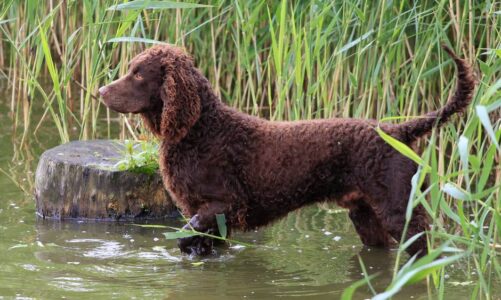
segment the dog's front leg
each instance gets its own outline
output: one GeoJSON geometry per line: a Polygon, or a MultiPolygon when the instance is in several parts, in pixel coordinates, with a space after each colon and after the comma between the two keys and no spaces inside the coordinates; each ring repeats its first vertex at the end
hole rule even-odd
{"type": "MultiPolygon", "coordinates": [[[[216,202],[210,202],[201,207],[197,212],[183,228],[186,230],[192,230],[213,235],[220,235],[218,228],[216,217],[216,214],[223,214],[226,210],[224,203],[215,201],[216,202]]],[[[178,246],[182,252],[192,255],[199,255],[203,256],[212,254],[214,251],[214,246],[219,240],[214,239],[207,236],[199,235],[200,236],[195,236],[178,239],[178,246]]],[[[229,233],[229,226],[227,226],[228,230],[229,233]]]]}

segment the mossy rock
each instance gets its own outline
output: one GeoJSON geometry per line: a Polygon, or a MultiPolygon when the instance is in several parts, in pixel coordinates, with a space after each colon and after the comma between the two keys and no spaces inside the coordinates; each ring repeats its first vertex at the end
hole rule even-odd
{"type": "Polygon", "coordinates": [[[35,197],[37,214],[43,218],[60,219],[97,219],[120,220],[143,219],[158,219],[177,215],[177,211],[168,192],[164,187],[160,174],[149,174],[115,170],[114,165],[124,157],[124,146],[120,142],[105,140],[95,140],[93,141],[77,141],[58,146],[44,152],[40,158],[36,173],[35,186],[35,197]]]}

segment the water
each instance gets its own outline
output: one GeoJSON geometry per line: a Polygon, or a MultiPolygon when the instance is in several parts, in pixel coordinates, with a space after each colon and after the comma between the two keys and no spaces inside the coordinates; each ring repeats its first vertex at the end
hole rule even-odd
{"type": "MultiPolygon", "coordinates": [[[[319,204],[294,212],[274,225],[255,232],[235,233],[234,239],[256,245],[253,247],[240,247],[236,245],[218,250],[218,255],[207,258],[191,258],[181,254],[174,241],[167,241],[162,238],[163,229],[141,228],[130,224],[109,222],[59,222],[36,219],[32,194],[33,172],[42,150],[58,145],[59,139],[49,119],[44,122],[37,133],[26,140],[25,146],[19,147],[21,132],[18,127],[15,135],[8,107],[9,96],[0,94],[0,168],[7,173],[0,176],[0,298],[93,298],[212,299],[267,299],[276,297],[299,299],[338,299],[345,288],[363,277],[358,256],[362,259],[370,274],[380,274],[373,282],[373,288],[381,293],[391,280],[396,252],[366,248],[362,246],[345,211],[341,211],[333,205],[319,204]]],[[[464,274],[468,271],[451,268],[446,296],[458,299],[468,298],[470,288],[464,274]],[[460,282],[467,286],[459,288],[453,286],[460,282]]],[[[395,299],[426,299],[428,294],[426,283],[420,283],[404,289],[395,299]]],[[[355,299],[371,298],[372,293],[364,286],[355,293],[355,299]]],[[[38,122],[42,112],[34,107],[33,122],[38,122]]],[[[178,227],[182,225],[178,220],[170,220],[166,224],[178,227]]]]}

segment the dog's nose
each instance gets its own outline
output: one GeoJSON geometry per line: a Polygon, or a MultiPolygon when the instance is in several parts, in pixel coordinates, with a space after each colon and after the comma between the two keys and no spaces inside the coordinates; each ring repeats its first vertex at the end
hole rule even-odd
{"type": "Polygon", "coordinates": [[[98,90],[101,97],[103,97],[109,92],[109,88],[106,86],[102,86],[104,87],[99,88],[99,90],[98,90]]]}

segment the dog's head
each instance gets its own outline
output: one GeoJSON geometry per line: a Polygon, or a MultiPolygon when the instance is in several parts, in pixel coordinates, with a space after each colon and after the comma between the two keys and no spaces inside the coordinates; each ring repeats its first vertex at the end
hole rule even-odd
{"type": "Polygon", "coordinates": [[[100,88],[99,92],[104,102],[110,109],[123,113],[141,113],[148,127],[158,136],[174,141],[182,139],[200,116],[201,105],[199,95],[196,70],[193,65],[192,59],[180,48],[170,45],[165,46],[155,46],[137,55],[130,63],[128,73],[114,82],[100,88]]]}

